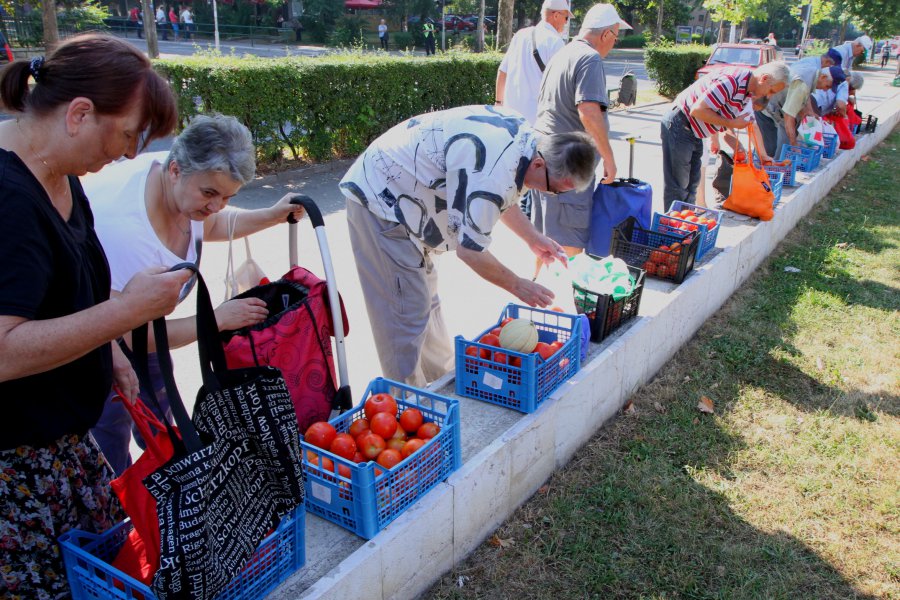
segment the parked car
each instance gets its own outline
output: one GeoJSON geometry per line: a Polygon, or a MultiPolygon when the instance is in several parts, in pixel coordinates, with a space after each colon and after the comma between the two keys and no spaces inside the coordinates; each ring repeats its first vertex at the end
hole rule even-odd
{"type": "MultiPolygon", "coordinates": [[[[484,21],[486,27],[489,32],[496,32],[496,18],[489,16],[485,16],[484,21]]],[[[477,29],[478,17],[477,15],[471,15],[464,18],[471,26],[471,31],[477,29]]]]}
{"type": "Polygon", "coordinates": [[[711,72],[727,67],[749,67],[754,68],[773,61],[777,59],[777,48],[767,44],[734,44],[725,43],[718,44],[704,66],[697,71],[694,79],[698,79],[711,72]]]}
{"type": "MultiPolygon", "coordinates": [[[[444,20],[446,23],[446,31],[455,33],[475,30],[476,24],[469,22],[465,18],[455,15],[446,15],[444,20]]],[[[441,20],[438,20],[436,24],[437,29],[440,30],[442,26],[441,20]]]]}
{"type": "Polygon", "coordinates": [[[745,38],[740,40],[739,44],[762,44],[767,43],[766,41],[758,38],[745,38]]]}

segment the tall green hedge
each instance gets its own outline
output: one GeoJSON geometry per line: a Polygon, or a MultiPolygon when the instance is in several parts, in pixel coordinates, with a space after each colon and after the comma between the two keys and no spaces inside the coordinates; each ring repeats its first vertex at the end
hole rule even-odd
{"type": "Polygon", "coordinates": [[[321,160],[358,154],[376,137],[398,122],[420,113],[463,105],[493,103],[496,73],[502,56],[498,54],[447,53],[439,58],[348,53],[322,57],[292,57],[280,59],[249,57],[197,56],[155,61],[156,69],[171,82],[179,100],[179,112],[184,122],[199,112],[215,111],[238,117],[251,131],[262,162],[279,161],[286,146],[295,157],[321,160]]]}
{"type": "Polygon", "coordinates": [[[644,55],[646,68],[650,78],[656,81],[657,89],[660,94],[669,97],[675,96],[694,81],[696,71],[703,66],[711,53],[710,47],[696,44],[687,44],[675,45],[666,43],[646,47],[644,55]]]}

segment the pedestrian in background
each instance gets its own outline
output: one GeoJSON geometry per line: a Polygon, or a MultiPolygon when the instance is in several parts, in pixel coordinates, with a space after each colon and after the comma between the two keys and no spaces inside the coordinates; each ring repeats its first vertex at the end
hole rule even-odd
{"type": "Polygon", "coordinates": [[[881,68],[884,68],[889,62],[891,54],[891,47],[890,40],[885,40],[882,50],[881,63],[881,68]]]}
{"type": "Polygon", "coordinates": [[[156,11],[155,18],[158,31],[162,33],[162,41],[168,41],[168,34],[169,24],[167,14],[165,9],[165,5],[160,5],[156,11]]]}
{"type": "Polygon", "coordinates": [[[386,50],[388,49],[388,28],[385,19],[381,19],[380,23],[378,26],[378,33],[380,44],[381,49],[386,50]]]}
{"type": "Polygon", "coordinates": [[[188,5],[185,5],[180,14],[180,20],[183,25],[184,35],[184,39],[189,40],[191,39],[191,34],[193,30],[193,14],[188,5]]]}
{"type": "MultiPolygon", "coordinates": [[[[608,184],[614,182],[617,170],[609,139],[609,125],[606,111],[609,104],[603,60],[614,46],[620,28],[631,29],[619,16],[612,4],[596,4],[586,13],[578,35],[552,58],[545,71],[540,92],[535,130],[542,135],[576,131],[585,132],[592,138],[603,162],[604,176],[601,183],[608,184]]],[[[591,216],[595,181],[584,189],[567,193],[539,192],[533,206],[532,220],[540,231],[562,245],[569,257],[582,252],[589,242],[591,216]]]]}
{"type": "Polygon", "coordinates": [[[429,17],[426,21],[423,27],[424,41],[426,56],[436,54],[435,45],[435,29],[434,22],[429,17]]]}
{"type": "Polygon", "coordinates": [[[34,599],[71,597],[57,539],[75,527],[97,535],[125,518],[109,484],[113,473],[88,432],[98,419],[113,381],[132,399],[137,387],[123,354],[112,341],[140,325],[171,312],[191,272],[149,269],[134,275],[117,299],[109,299],[110,275],[106,256],[94,231],[92,211],[78,178],[121,158],[134,158],[147,142],[167,136],[178,122],[175,98],[164,79],[156,74],[146,56],[124,40],[104,35],[85,35],[64,40],[48,56],[13,61],[0,74],[0,99],[13,118],[0,123],[0,254],[6,262],[0,276],[0,395],[4,400],[0,441],[0,597],[34,599]]]}
{"type": "Polygon", "coordinates": [[[143,26],[141,11],[138,6],[133,6],[129,12],[129,25],[136,29],[138,39],[143,37],[142,25],[143,26]]]}
{"type": "Polygon", "coordinates": [[[174,41],[178,41],[180,37],[179,32],[179,19],[176,7],[173,4],[169,9],[168,15],[168,19],[173,32],[174,41]]]}

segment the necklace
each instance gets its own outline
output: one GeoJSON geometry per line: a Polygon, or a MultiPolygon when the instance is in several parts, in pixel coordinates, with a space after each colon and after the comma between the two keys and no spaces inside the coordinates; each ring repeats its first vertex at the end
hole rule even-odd
{"type": "MultiPolygon", "coordinates": [[[[40,153],[38,153],[31,143],[30,138],[25,135],[21,128],[19,118],[16,118],[15,121],[18,133],[27,144],[32,155],[42,163],[47,170],[51,180],[57,180],[59,176],[57,175],[55,171],[42,156],[40,153]]],[[[63,186],[62,193],[64,197],[68,195],[69,191],[69,187],[66,180],[65,183],[67,184],[63,186]]]]}
{"type": "MultiPolygon", "coordinates": [[[[160,175],[160,183],[163,195],[163,206],[164,208],[168,206],[168,189],[165,180],[165,168],[161,166],[160,175]]],[[[190,221],[189,219],[187,229],[184,229],[179,223],[176,216],[174,223],[180,232],[187,236],[191,236],[192,230],[190,221]]]]}

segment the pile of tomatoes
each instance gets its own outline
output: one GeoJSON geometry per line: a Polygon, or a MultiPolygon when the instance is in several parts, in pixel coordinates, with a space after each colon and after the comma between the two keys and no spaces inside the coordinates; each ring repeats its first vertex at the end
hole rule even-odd
{"type": "MultiPolygon", "coordinates": [[[[400,413],[396,399],[388,393],[377,393],[367,398],[360,418],[353,421],[346,432],[338,433],[330,423],[323,421],[313,423],[304,434],[305,442],[357,463],[372,461],[389,470],[423,447],[441,431],[436,422],[425,422],[423,412],[413,407],[406,408],[400,413]]],[[[322,469],[334,472],[334,461],[322,456],[322,469]]],[[[344,465],[338,465],[337,473],[347,478],[351,477],[350,469],[344,465]]],[[[307,458],[312,462],[318,462],[318,456],[313,453],[307,458]]]]}
{"type": "Polygon", "coordinates": [[[648,275],[663,278],[675,278],[677,273],[682,250],[686,247],[680,243],[676,242],[669,245],[664,245],[651,252],[648,259],[642,266],[648,275]]]}
{"type": "Polygon", "coordinates": [[[692,210],[686,210],[678,211],[672,210],[667,213],[668,216],[681,220],[670,219],[664,218],[660,219],[660,224],[684,231],[688,232],[697,231],[700,225],[705,225],[708,231],[712,230],[717,226],[717,222],[714,218],[710,218],[700,215],[699,216],[692,210]]]}
{"type": "MultiPolygon", "coordinates": [[[[490,360],[499,363],[521,368],[521,358],[516,356],[509,356],[508,351],[502,348],[500,341],[500,330],[513,319],[508,317],[503,319],[499,325],[480,337],[478,343],[485,345],[500,348],[498,352],[474,346],[470,346],[465,350],[465,354],[472,357],[490,360]]],[[[537,353],[543,361],[547,361],[563,347],[564,343],[558,340],[551,343],[538,342],[529,353],[537,353]]],[[[568,363],[568,359],[562,359],[566,363],[559,366],[563,367],[568,363]]]]}

